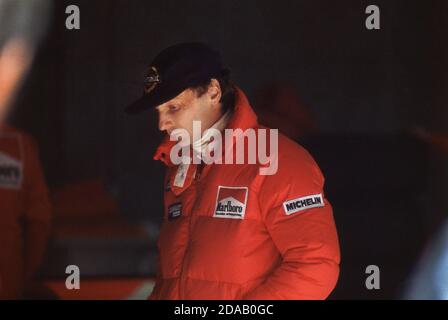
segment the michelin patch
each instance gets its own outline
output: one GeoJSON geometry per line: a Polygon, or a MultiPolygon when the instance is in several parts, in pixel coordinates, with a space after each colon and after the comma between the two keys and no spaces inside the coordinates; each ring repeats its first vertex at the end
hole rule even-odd
{"type": "Polygon", "coordinates": [[[314,194],[316,195],[311,195],[291,200],[286,201],[283,203],[283,207],[286,215],[290,215],[294,213],[313,208],[320,207],[324,207],[324,201],[322,195],[323,194],[314,194]]]}
{"type": "Polygon", "coordinates": [[[246,208],[248,192],[248,187],[233,187],[219,186],[218,189],[216,201],[215,210],[213,217],[235,219],[244,219],[246,208]]]}
{"type": "Polygon", "coordinates": [[[172,220],[177,218],[181,216],[182,214],[182,203],[178,202],[173,204],[168,207],[168,220],[172,220]]]}

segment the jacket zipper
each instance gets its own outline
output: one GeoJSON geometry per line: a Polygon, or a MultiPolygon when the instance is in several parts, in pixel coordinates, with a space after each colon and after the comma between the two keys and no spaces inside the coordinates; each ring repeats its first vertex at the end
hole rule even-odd
{"type": "MultiPolygon", "coordinates": [[[[186,256],[188,252],[189,246],[190,248],[192,230],[191,229],[191,223],[193,216],[193,209],[189,216],[188,227],[188,241],[185,250],[183,258],[182,263],[180,274],[179,289],[179,297],[181,300],[185,300],[185,293],[183,289],[186,287],[185,282],[186,282],[186,278],[184,273],[186,261],[186,256]]],[[[198,185],[201,175],[203,165],[202,162],[199,166],[198,164],[193,182],[193,186],[196,190],[198,187],[198,185]]],[[[192,208],[194,209],[198,200],[196,196],[195,201],[195,202],[192,208]]]]}

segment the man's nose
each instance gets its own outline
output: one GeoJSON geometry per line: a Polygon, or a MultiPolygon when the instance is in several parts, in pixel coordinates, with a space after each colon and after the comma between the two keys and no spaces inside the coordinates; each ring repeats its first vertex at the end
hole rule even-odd
{"type": "Polygon", "coordinates": [[[164,115],[160,115],[159,118],[159,124],[158,122],[159,129],[160,131],[164,131],[169,129],[172,125],[172,121],[168,117],[164,115]]]}

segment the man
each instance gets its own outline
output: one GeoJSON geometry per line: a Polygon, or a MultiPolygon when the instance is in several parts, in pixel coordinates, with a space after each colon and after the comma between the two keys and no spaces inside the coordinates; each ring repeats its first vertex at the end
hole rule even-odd
{"type": "Polygon", "coordinates": [[[48,193],[38,156],[37,147],[32,138],[23,132],[5,124],[6,115],[19,86],[31,64],[36,45],[44,30],[48,7],[47,1],[41,0],[32,1],[26,0],[0,0],[0,299],[15,299],[23,297],[24,290],[31,282],[42,259],[49,233],[50,225],[50,207],[48,193]]]}
{"type": "MultiPolygon", "coordinates": [[[[164,221],[158,241],[159,257],[156,285],[149,299],[326,299],[335,286],[339,272],[339,245],[331,207],[323,192],[324,179],[317,165],[308,152],[291,140],[282,135],[278,137],[277,169],[261,175],[265,163],[211,163],[192,161],[173,164],[178,152],[172,152],[177,145],[176,138],[180,129],[194,137],[194,121],[200,121],[202,136],[198,139],[192,139],[189,146],[195,156],[212,144],[210,129],[222,131],[232,129],[255,133],[260,140],[263,127],[257,123],[257,118],[242,90],[230,83],[228,70],[223,68],[218,53],[201,43],[183,43],[165,49],[153,60],[146,77],[143,97],[128,107],[127,112],[134,113],[154,107],[159,114],[159,129],[166,132],[167,136],[156,151],[155,158],[166,164],[164,221]]],[[[225,142],[225,150],[249,152],[249,148],[238,149],[235,138],[225,142]]]]}

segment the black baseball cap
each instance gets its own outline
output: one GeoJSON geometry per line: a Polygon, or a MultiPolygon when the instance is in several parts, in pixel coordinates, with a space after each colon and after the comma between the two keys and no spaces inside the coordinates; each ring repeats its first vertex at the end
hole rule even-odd
{"type": "Polygon", "coordinates": [[[142,97],[124,109],[128,113],[138,113],[161,104],[175,97],[187,88],[194,87],[205,83],[212,78],[218,76],[224,76],[228,74],[229,70],[223,67],[219,53],[205,44],[197,42],[182,43],[171,46],[165,49],[156,56],[149,67],[144,79],[144,92],[142,97]]]}

